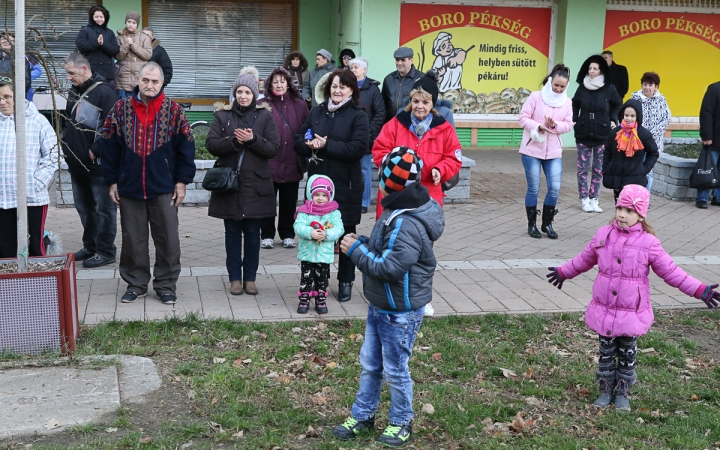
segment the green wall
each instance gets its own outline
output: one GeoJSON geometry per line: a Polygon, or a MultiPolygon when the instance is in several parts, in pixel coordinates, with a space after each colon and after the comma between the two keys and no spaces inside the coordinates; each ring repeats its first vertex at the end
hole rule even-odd
{"type": "MultiPolygon", "coordinates": [[[[128,11],[134,10],[142,14],[142,0],[103,0],[102,5],[109,11],[111,19],[110,18],[109,26],[115,33],[119,30],[124,28],[125,16],[128,11]]],[[[143,21],[148,20],[145,18],[140,19],[143,21]]],[[[143,24],[138,24],[142,28],[143,24]]]]}
{"type": "Polygon", "coordinates": [[[382,81],[386,75],[395,70],[393,53],[399,45],[400,7],[400,0],[362,0],[362,21],[360,25],[360,56],[367,58],[369,62],[368,73],[369,77],[382,81]]]}
{"type": "Polygon", "coordinates": [[[315,66],[315,57],[317,50],[324,47],[332,52],[330,23],[332,15],[332,0],[299,0],[298,21],[299,49],[305,56],[308,60],[310,70],[315,66]]]}

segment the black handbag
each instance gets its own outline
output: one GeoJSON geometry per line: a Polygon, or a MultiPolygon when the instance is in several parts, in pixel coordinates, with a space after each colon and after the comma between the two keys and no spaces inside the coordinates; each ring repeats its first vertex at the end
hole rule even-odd
{"type": "Polygon", "coordinates": [[[690,188],[701,190],[712,189],[720,187],[720,180],[718,177],[718,169],[716,164],[712,157],[709,146],[704,146],[690,176],[689,183],[690,188]]]}
{"type": "MultiPolygon", "coordinates": [[[[236,168],[219,166],[216,160],[214,167],[209,170],[203,179],[202,188],[208,191],[220,194],[230,194],[238,191],[238,178],[241,165],[244,157],[245,149],[243,148],[236,168]]],[[[257,115],[257,112],[252,117],[248,128],[251,128],[257,115]]]]}
{"type": "Polygon", "coordinates": [[[444,192],[448,191],[457,185],[459,181],[459,172],[442,184],[442,191],[444,192]]]}

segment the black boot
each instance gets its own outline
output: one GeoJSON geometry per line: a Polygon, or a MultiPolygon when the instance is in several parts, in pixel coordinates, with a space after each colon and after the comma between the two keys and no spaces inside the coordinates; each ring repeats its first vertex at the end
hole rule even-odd
{"type": "Polygon", "coordinates": [[[338,299],[339,302],[348,302],[351,298],[352,288],[353,284],[352,282],[339,282],[339,286],[338,299]]]}
{"type": "Polygon", "coordinates": [[[553,230],[552,225],[553,220],[558,211],[554,206],[543,205],[542,220],[541,231],[546,233],[549,238],[553,239],[557,239],[558,237],[557,233],[553,230]]]}
{"type": "Polygon", "coordinates": [[[536,219],[539,212],[535,206],[530,207],[526,206],[526,212],[528,220],[528,233],[531,237],[536,238],[540,238],[542,237],[536,226],[536,219]]]}

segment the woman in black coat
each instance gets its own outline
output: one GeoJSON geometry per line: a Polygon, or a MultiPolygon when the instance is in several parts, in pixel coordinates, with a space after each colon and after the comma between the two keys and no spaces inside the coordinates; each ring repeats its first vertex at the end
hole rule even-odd
{"type": "MultiPolygon", "coordinates": [[[[320,81],[326,83],[323,91],[325,99],[312,109],[310,115],[295,136],[295,151],[301,156],[310,158],[308,168],[308,177],[317,174],[328,176],[335,184],[335,200],[338,204],[346,234],[355,233],[361,218],[363,183],[360,160],[366,153],[369,143],[370,135],[367,115],[358,102],[359,92],[355,75],[347,70],[336,70],[320,81]]],[[[350,300],[352,287],[355,275],[355,266],[347,255],[341,253],[339,257],[338,270],[339,291],[338,300],[342,302],[350,300]]]]}
{"type": "Polygon", "coordinates": [[[87,26],[82,27],[76,38],[76,45],[79,51],[88,59],[93,73],[97,73],[106,79],[111,86],[114,86],[115,72],[114,57],[120,52],[120,47],[116,37],[112,30],[107,27],[110,17],[109,11],[102,6],[97,5],[90,8],[89,13],[89,22],[87,26]]]}
{"type": "Polygon", "coordinates": [[[619,118],[622,124],[612,129],[605,145],[603,161],[603,184],[605,188],[613,189],[616,202],[623,187],[630,184],[635,184],[643,186],[647,185],[647,174],[651,171],[659,156],[657,145],[651,132],[641,125],[643,120],[642,105],[639,100],[630,99],[621,108],[619,118]],[[630,136],[630,143],[639,140],[641,145],[636,145],[637,149],[626,150],[627,144],[621,145],[620,151],[618,140],[621,140],[622,130],[626,136],[630,136]],[[637,139],[633,139],[633,129],[637,134],[637,139]]]}
{"type": "Polygon", "coordinates": [[[576,80],[580,85],[572,99],[573,117],[575,136],[577,147],[577,176],[579,196],[583,211],[588,212],[603,212],[598,203],[599,188],[602,178],[603,154],[604,146],[611,129],[616,126],[618,113],[623,102],[613,85],[604,82],[608,71],[607,62],[599,55],[593,55],[584,61],[576,80]],[[592,160],[592,172],[590,185],[588,191],[588,174],[592,160]]]}
{"type": "Polygon", "coordinates": [[[256,295],[258,291],[255,281],[259,263],[260,241],[260,227],[263,219],[275,216],[275,194],[269,162],[279,151],[280,143],[277,130],[270,111],[265,107],[256,107],[258,94],[258,73],[254,67],[246,67],[240,73],[232,88],[236,99],[229,111],[217,111],[206,140],[208,152],[218,157],[217,166],[237,168],[241,158],[238,180],[238,191],[233,193],[211,193],[208,214],[212,217],[223,219],[225,228],[226,264],[231,284],[230,293],[234,295],[247,294],[256,295]],[[243,234],[245,238],[243,247],[243,234]]]}

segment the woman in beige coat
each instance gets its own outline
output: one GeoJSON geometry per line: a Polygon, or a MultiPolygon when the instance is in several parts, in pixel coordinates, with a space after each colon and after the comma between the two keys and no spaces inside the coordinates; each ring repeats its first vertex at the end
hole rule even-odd
{"type": "Polygon", "coordinates": [[[142,33],[139,27],[140,19],[140,14],[135,11],[131,11],[127,13],[125,22],[126,26],[123,30],[118,30],[118,39],[120,46],[120,50],[117,56],[120,65],[118,74],[116,79],[117,83],[118,94],[120,98],[125,98],[131,95],[131,91],[137,84],[137,74],[142,64],[150,60],[152,55],[152,43],[150,38],[146,34],[142,33]]]}

